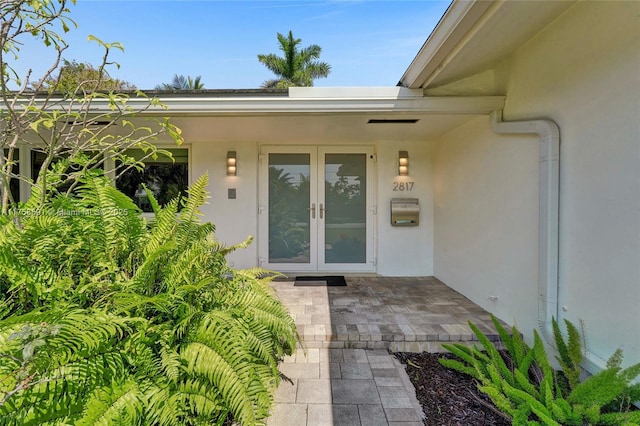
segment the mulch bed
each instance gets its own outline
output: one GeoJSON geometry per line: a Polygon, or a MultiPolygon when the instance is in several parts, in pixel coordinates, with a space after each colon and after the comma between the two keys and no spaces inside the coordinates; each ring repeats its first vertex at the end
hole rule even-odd
{"type": "Polygon", "coordinates": [[[438,358],[453,358],[453,355],[446,353],[437,353],[433,354],[425,352],[421,353],[397,353],[393,354],[405,365],[408,375],[415,387],[417,399],[421,404],[426,417],[424,421],[424,425],[435,426],[486,426],[490,425],[507,426],[511,424],[508,418],[503,416],[486,396],[476,389],[476,381],[471,377],[445,367],[438,362],[438,358]]]}

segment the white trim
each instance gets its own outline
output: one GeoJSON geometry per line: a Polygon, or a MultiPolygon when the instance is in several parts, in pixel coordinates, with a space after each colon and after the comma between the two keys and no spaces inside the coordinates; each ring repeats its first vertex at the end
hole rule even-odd
{"type": "MultiPolygon", "coordinates": [[[[193,114],[215,115],[236,114],[305,113],[367,112],[424,112],[458,114],[487,114],[497,108],[502,108],[504,103],[504,96],[491,96],[489,97],[471,97],[461,98],[449,97],[427,98],[358,98],[346,99],[324,98],[269,98],[249,99],[243,98],[209,99],[188,98],[176,99],[162,99],[172,115],[193,114]]],[[[160,113],[167,114],[164,110],[160,113]]]]}
{"type": "MultiPolygon", "coordinates": [[[[338,154],[342,153],[357,154],[364,154],[366,163],[366,211],[365,228],[366,232],[365,243],[365,263],[327,263],[325,257],[325,250],[324,250],[326,239],[326,222],[319,223],[318,240],[319,251],[318,256],[318,270],[324,272],[376,272],[375,257],[375,245],[374,247],[376,225],[374,212],[373,208],[376,204],[376,195],[373,190],[374,185],[372,183],[376,180],[374,163],[370,157],[374,155],[375,149],[372,145],[350,146],[323,145],[317,147],[318,151],[318,158],[324,158],[325,154],[338,154]],[[324,227],[324,231],[319,229],[324,227]]],[[[318,174],[318,200],[326,204],[325,183],[325,177],[324,170],[319,167],[318,174]]],[[[325,165],[324,159],[319,164],[325,165]]]]}
{"type": "Polygon", "coordinates": [[[349,87],[341,86],[339,87],[292,87],[288,89],[289,99],[296,99],[304,98],[327,99],[399,99],[420,98],[424,97],[423,91],[419,89],[410,89],[405,87],[393,86],[371,87],[349,87]]]}
{"type": "MultiPolygon", "coordinates": [[[[395,97],[328,97],[264,97],[220,97],[192,96],[159,98],[166,108],[158,106],[150,108],[142,113],[133,114],[140,116],[172,116],[191,115],[206,116],[287,114],[355,112],[368,113],[399,113],[404,112],[450,114],[487,114],[504,106],[504,96],[452,97],[419,97],[411,96],[405,97],[400,95],[395,97]]],[[[111,113],[108,103],[94,100],[90,109],[92,113],[111,113]]],[[[144,108],[149,102],[145,99],[132,98],[127,102],[128,106],[134,109],[144,108]]],[[[49,109],[57,109],[54,105],[49,109]]]]}
{"type": "Polygon", "coordinates": [[[495,10],[502,1],[473,1],[454,1],[444,15],[403,75],[400,81],[401,85],[413,89],[426,87],[428,83],[444,69],[441,65],[450,54],[457,49],[457,45],[463,38],[477,23],[490,6],[495,10]]]}
{"type": "Polygon", "coordinates": [[[261,145],[259,157],[258,244],[258,262],[261,267],[286,273],[291,272],[343,272],[374,273],[376,269],[377,248],[375,244],[377,226],[376,221],[375,164],[369,157],[375,155],[375,147],[371,145],[355,145],[351,146],[337,145],[261,145]],[[360,153],[366,155],[367,191],[366,226],[367,230],[365,263],[352,264],[344,263],[324,263],[324,254],[321,249],[324,245],[324,222],[320,217],[320,202],[324,203],[324,171],[320,169],[324,162],[321,158],[325,153],[360,153]],[[269,263],[269,234],[268,225],[269,219],[268,180],[268,161],[266,156],[271,153],[297,153],[310,154],[310,174],[312,179],[316,179],[316,185],[311,185],[310,192],[310,203],[315,203],[316,213],[314,218],[310,218],[310,244],[309,263],[269,263]]]}
{"type": "MultiPolygon", "coordinates": [[[[318,270],[317,244],[309,244],[309,263],[269,263],[269,256],[269,159],[269,154],[275,153],[294,154],[309,154],[309,176],[317,176],[317,150],[315,146],[307,146],[293,145],[289,146],[275,145],[262,145],[259,152],[263,159],[259,166],[259,183],[258,187],[260,208],[258,222],[258,241],[260,266],[272,270],[283,272],[313,272],[318,270]]],[[[317,241],[318,204],[315,204],[315,214],[309,218],[309,242],[317,241]]],[[[317,185],[310,185],[309,203],[315,202],[317,198],[317,185]]]]}
{"type": "MultiPolygon", "coordinates": [[[[31,180],[31,148],[25,145],[21,146],[18,146],[19,152],[18,164],[19,168],[19,172],[22,177],[28,176],[28,179],[31,180]]],[[[20,202],[26,202],[30,198],[31,194],[31,184],[20,179],[19,184],[20,202]]]]}

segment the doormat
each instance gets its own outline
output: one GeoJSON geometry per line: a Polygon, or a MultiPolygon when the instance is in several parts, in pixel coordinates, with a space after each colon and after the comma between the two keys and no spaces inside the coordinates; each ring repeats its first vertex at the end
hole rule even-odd
{"type": "Polygon", "coordinates": [[[347,286],[344,276],[296,276],[294,286],[347,286]]]}

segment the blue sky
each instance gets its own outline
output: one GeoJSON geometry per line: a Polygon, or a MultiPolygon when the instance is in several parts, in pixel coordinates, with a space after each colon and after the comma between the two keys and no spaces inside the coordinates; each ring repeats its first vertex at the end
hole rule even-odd
{"type": "MultiPolygon", "coordinates": [[[[64,55],[66,59],[97,64],[103,54],[98,44],[87,42],[87,35],[92,34],[106,42],[118,41],[124,45],[124,53],[115,50],[111,58],[120,64],[120,69],[111,69],[112,76],[131,82],[141,89],[150,89],[163,82],[169,82],[175,73],[201,77],[206,89],[255,88],[273,75],[257,60],[257,54],[278,53],[277,32],[285,34],[291,29],[295,37],[302,39],[302,46],[317,44],[322,47],[321,59],[333,66],[329,78],[315,81],[317,86],[392,86],[396,84],[448,6],[450,1],[384,1],[380,0],[286,1],[228,1],[78,0],[77,5],[71,7],[71,16],[79,26],[65,36],[70,46],[64,55]]],[[[32,66],[35,76],[51,63],[44,50],[25,46],[20,54],[20,71],[32,66]]]]}

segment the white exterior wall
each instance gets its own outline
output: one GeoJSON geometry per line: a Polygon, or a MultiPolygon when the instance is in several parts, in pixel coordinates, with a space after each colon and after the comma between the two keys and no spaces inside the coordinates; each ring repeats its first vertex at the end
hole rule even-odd
{"type": "Polygon", "coordinates": [[[434,253],[435,276],[479,305],[511,324],[515,323],[524,331],[536,327],[537,311],[538,158],[537,137],[498,137],[489,129],[489,117],[479,117],[445,135],[434,143],[435,230],[434,253]],[[495,295],[497,300],[490,300],[495,295]]]}
{"type": "MultiPolygon", "coordinates": [[[[257,206],[258,159],[257,142],[218,142],[198,141],[191,144],[192,154],[191,176],[193,180],[208,172],[210,198],[207,205],[203,206],[204,220],[212,222],[216,227],[216,238],[228,245],[232,245],[243,241],[250,236],[256,237],[258,224],[257,219],[257,206]],[[228,151],[236,151],[238,161],[237,176],[226,176],[226,156],[228,151]],[[236,189],[236,199],[228,199],[228,191],[231,187],[236,189]]],[[[257,266],[258,246],[255,241],[247,248],[232,253],[227,257],[232,267],[241,269],[257,266]]],[[[184,129],[187,142],[188,140],[188,129],[184,129]]]]}
{"type": "MultiPolygon", "coordinates": [[[[584,321],[589,351],[606,360],[618,346],[625,350],[625,364],[640,361],[640,201],[640,2],[578,2],[510,57],[510,76],[504,113],[504,121],[549,118],[558,123],[561,132],[560,193],[560,305],[567,310],[562,313],[573,322],[584,321]]],[[[446,135],[436,142],[435,167],[435,275],[506,321],[515,322],[529,337],[536,318],[537,212],[537,165],[536,141],[530,137],[493,135],[488,128],[488,120],[477,120],[446,135]],[[484,297],[495,289],[500,299],[493,307],[484,297]],[[500,172],[508,161],[523,169],[500,172]],[[498,226],[511,239],[505,242],[497,233],[498,226]],[[481,215],[461,211],[480,208],[481,215]],[[491,206],[496,203],[504,205],[492,211],[491,206]],[[479,246],[492,249],[485,253],[479,246]]]]}
{"type": "MultiPolygon", "coordinates": [[[[428,146],[421,142],[381,141],[368,144],[375,147],[377,158],[373,183],[375,187],[377,210],[374,242],[377,260],[376,273],[387,276],[433,276],[433,220],[432,209],[433,203],[430,164],[428,146]],[[420,198],[420,225],[416,227],[391,227],[389,204],[392,197],[403,197],[420,198]],[[398,150],[408,150],[410,158],[410,177],[397,177],[398,150]],[[394,191],[394,181],[415,181],[412,191],[394,191]]],[[[258,247],[257,240],[260,236],[258,225],[258,180],[260,141],[217,141],[213,135],[208,141],[206,133],[184,125],[182,129],[186,144],[191,146],[191,179],[195,180],[205,172],[209,174],[209,190],[211,197],[208,204],[203,207],[204,219],[215,224],[217,238],[226,244],[241,242],[250,235],[255,237],[254,243],[247,249],[236,251],[227,257],[235,268],[246,268],[258,265],[258,247]],[[238,160],[238,174],[235,178],[226,176],[225,160],[227,151],[236,151],[238,160]],[[227,198],[227,188],[236,188],[236,200],[227,198]]],[[[344,142],[343,145],[360,145],[344,142]]],[[[321,145],[337,144],[329,142],[321,145]]]]}
{"type": "Polygon", "coordinates": [[[378,180],[377,184],[378,202],[378,229],[377,233],[378,259],[378,273],[385,276],[433,276],[433,185],[429,145],[424,142],[393,142],[378,144],[378,180]],[[395,227],[390,225],[390,199],[395,198],[418,198],[420,207],[419,227],[395,227]],[[409,176],[403,177],[398,176],[398,153],[401,149],[409,152],[409,176]],[[414,182],[413,191],[394,191],[394,182],[414,182]]]}

